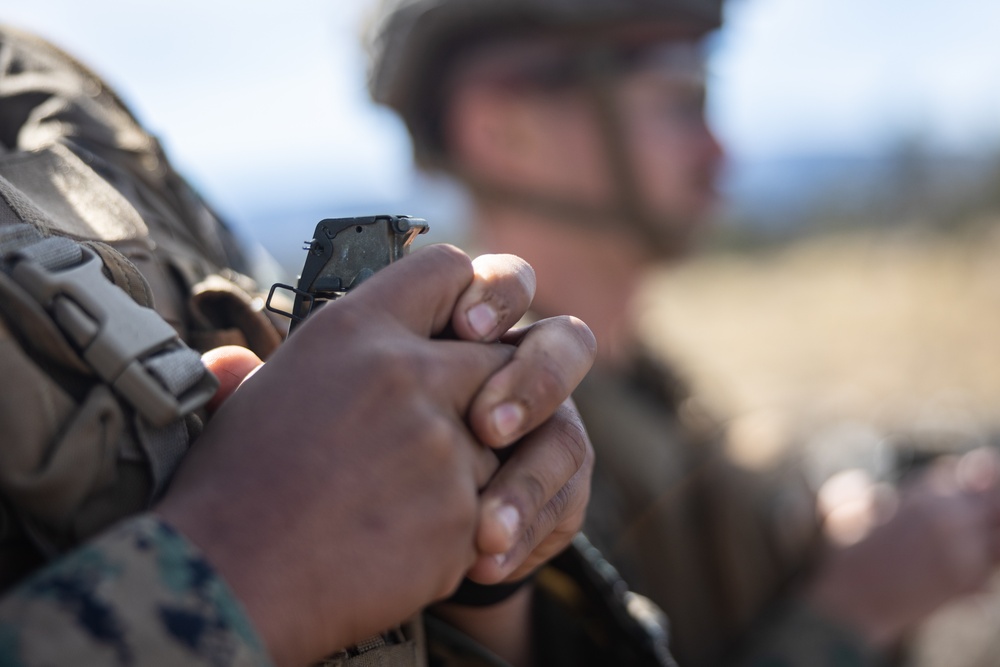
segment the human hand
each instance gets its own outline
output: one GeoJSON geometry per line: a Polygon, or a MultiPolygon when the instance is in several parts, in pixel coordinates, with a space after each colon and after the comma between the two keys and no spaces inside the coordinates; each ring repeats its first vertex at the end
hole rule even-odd
{"type": "Polygon", "coordinates": [[[458,301],[452,320],[452,334],[466,340],[497,341],[516,346],[513,358],[488,380],[475,399],[469,413],[469,424],[480,441],[503,452],[504,462],[490,483],[482,490],[480,520],[476,543],[481,554],[467,576],[478,583],[489,584],[519,580],[567,547],[582,524],[589,495],[594,454],[583,424],[569,396],[592,366],[597,347],[592,333],[580,320],[570,317],[549,318],[518,330],[510,330],[529,307],[535,288],[534,272],[522,259],[509,255],[487,255],[474,259],[475,279],[458,301]]]}
{"type": "MultiPolygon", "coordinates": [[[[472,561],[472,535],[462,545],[468,559],[456,572],[448,540],[435,535],[447,531],[453,544],[469,516],[459,517],[496,467],[496,458],[468,441],[468,430],[457,426],[485,377],[518,354],[507,345],[485,346],[426,340],[428,334],[443,333],[444,323],[464,312],[454,304],[457,286],[469,287],[468,260],[450,249],[428,250],[422,261],[409,260],[371,280],[346,298],[318,312],[252,381],[220,410],[184,467],[159,511],[204,548],[236,589],[280,662],[284,655],[306,655],[310,646],[325,646],[317,656],[390,625],[451,590],[472,561]],[[340,499],[346,490],[379,491],[378,480],[402,477],[410,486],[386,490],[367,503],[356,496],[345,510],[340,499]],[[325,498],[319,518],[308,510],[290,526],[282,525],[281,506],[325,498]],[[273,497],[241,508],[229,500],[250,494],[255,483],[277,490],[273,497]],[[395,518],[373,540],[366,522],[353,519],[364,514],[395,518]],[[322,589],[336,588],[336,608],[352,612],[338,616],[322,603],[322,589]],[[365,453],[391,472],[382,475],[364,474],[365,453]],[[431,448],[432,471],[421,477],[422,447],[431,448]],[[267,414],[296,414],[296,424],[261,418],[267,414]],[[298,574],[288,581],[287,563],[295,561],[298,574]],[[276,451],[272,441],[281,440],[291,451],[276,451]],[[337,467],[324,484],[320,470],[337,467]],[[337,437],[326,432],[326,424],[339,425],[337,437]],[[365,445],[343,436],[358,431],[365,445]],[[338,576],[357,585],[330,584],[338,576]],[[365,598],[356,606],[342,603],[358,596],[365,598]],[[397,560],[401,550],[417,563],[397,560]],[[399,284],[420,287],[405,292],[395,288],[399,284]],[[331,386],[310,388],[319,378],[331,386]],[[239,456],[238,466],[220,475],[239,456]],[[258,581],[262,566],[270,575],[258,581]],[[390,393],[378,402],[380,388],[390,393]],[[366,572],[375,577],[365,588],[366,572]],[[418,425],[427,424],[437,437],[418,425]],[[390,530],[409,524],[411,530],[390,530]],[[263,548],[268,554],[250,556],[263,548]]],[[[247,350],[230,349],[205,356],[223,380],[222,397],[259,363],[247,350]]],[[[504,272],[492,282],[493,298],[520,304],[497,319],[504,329],[526,306],[523,269],[504,272]]],[[[554,401],[545,390],[521,393],[539,398],[526,417],[525,430],[546,417],[538,407],[554,401]]]]}
{"type": "MultiPolygon", "coordinates": [[[[520,579],[564,549],[582,525],[587,504],[594,452],[579,416],[568,396],[593,364],[594,339],[586,325],[574,318],[563,317],[544,320],[517,332],[509,331],[529,307],[535,288],[534,273],[525,261],[511,255],[486,255],[473,260],[474,279],[455,304],[449,334],[470,341],[502,341],[518,346],[512,360],[484,385],[469,414],[476,434],[485,442],[499,450],[520,439],[497,474],[483,490],[477,544],[480,554],[468,577],[485,584],[520,579]]],[[[209,407],[214,410],[261,361],[247,349],[231,346],[210,351],[203,359],[220,380],[220,388],[209,407]]]]}
{"type": "Polygon", "coordinates": [[[959,459],[941,459],[916,481],[904,487],[880,524],[856,544],[830,551],[807,592],[807,598],[817,609],[856,628],[875,646],[887,646],[900,638],[902,634],[947,601],[979,590],[991,576],[1000,558],[1000,466],[996,452],[981,448],[959,459]]]}
{"type": "Polygon", "coordinates": [[[478,493],[497,468],[496,456],[476,443],[464,421],[478,388],[515,353],[511,346],[429,339],[447,326],[458,297],[472,281],[471,261],[456,249],[433,246],[382,271],[350,295],[318,311],[220,407],[181,466],[157,511],[202,549],[236,591],[278,664],[304,664],[392,625],[453,590],[475,559],[474,533],[478,519],[478,493]]]}
{"type": "MultiPolygon", "coordinates": [[[[592,333],[580,320],[568,317],[552,318],[512,333],[509,329],[523,316],[531,301],[535,288],[534,272],[522,259],[509,255],[486,255],[473,260],[474,279],[457,300],[451,319],[449,335],[472,341],[503,341],[518,347],[511,361],[484,385],[468,415],[478,438],[499,450],[519,440],[500,470],[483,491],[476,545],[481,553],[468,577],[487,584],[520,579],[564,549],[582,525],[588,499],[594,452],[578,414],[568,396],[591,367],[596,349],[592,333]]],[[[220,380],[220,389],[208,407],[214,411],[262,362],[247,349],[231,346],[210,351],[203,359],[220,380]]]]}

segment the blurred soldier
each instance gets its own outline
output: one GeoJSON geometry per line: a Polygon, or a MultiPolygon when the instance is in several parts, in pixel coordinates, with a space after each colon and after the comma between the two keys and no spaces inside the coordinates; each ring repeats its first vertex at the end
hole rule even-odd
{"type": "Polygon", "coordinates": [[[102,80],[59,49],[31,35],[0,26],[0,442],[0,665],[303,665],[339,650],[325,665],[426,665],[427,655],[419,611],[446,596],[450,603],[427,622],[429,632],[449,637],[440,665],[561,664],[671,665],[662,633],[629,615],[618,579],[597,574],[600,563],[580,541],[559,571],[541,567],[568,546],[584,517],[593,453],[573,408],[563,402],[593,361],[593,337],[579,320],[557,317],[510,336],[503,335],[526,310],[535,281],[529,266],[512,256],[470,259],[454,248],[429,247],[385,269],[346,297],[320,310],[285,344],[255,301],[248,267],[227,228],[173,169],[161,149],[102,80]],[[502,465],[490,447],[514,449],[502,465]],[[198,352],[222,382],[220,393],[198,352]]]}
{"type": "Polygon", "coordinates": [[[636,292],[650,266],[686,253],[714,201],[722,150],[704,121],[703,38],[722,23],[722,0],[391,0],[384,2],[373,32],[372,95],[401,114],[411,134],[418,163],[456,175],[472,192],[476,232],[486,247],[525,256],[537,271],[539,286],[532,308],[540,316],[571,312],[590,323],[598,339],[598,364],[574,395],[597,450],[593,495],[584,530],[636,589],[664,607],[672,621],[674,654],[683,665],[871,665],[913,625],[946,600],[981,586],[995,565],[998,516],[996,481],[990,458],[977,481],[959,478],[948,463],[903,491],[897,511],[865,539],[845,549],[825,550],[811,492],[790,482],[777,486],[728,462],[714,425],[672,372],[639,345],[631,313],[636,292]]]}

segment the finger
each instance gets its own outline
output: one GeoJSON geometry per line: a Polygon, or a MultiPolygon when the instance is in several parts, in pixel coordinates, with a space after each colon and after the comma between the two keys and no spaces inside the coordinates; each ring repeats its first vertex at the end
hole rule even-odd
{"type": "MultiPolygon", "coordinates": [[[[484,556],[470,574],[482,578],[480,583],[495,583],[515,572],[540,545],[548,543],[552,549],[561,550],[581,525],[589,495],[589,484],[594,458],[593,450],[579,416],[571,402],[566,401],[553,417],[516,446],[511,457],[502,465],[481,495],[481,514],[476,543],[478,549],[484,556]],[[554,531],[559,531],[564,540],[552,539],[554,531]]],[[[542,560],[533,558],[533,565],[542,560]]]]}
{"type": "Polygon", "coordinates": [[[510,363],[517,351],[515,347],[500,343],[487,344],[464,341],[427,339],[417,341],[417,345],[434,348],[433,353],[419,351],[414,348],[385,351],[378,363],[387,368],[386,373],[395,372],[399,377],[408,379],[406,384],[398,386],[400,390],[420,393],[439,406],[449,405],[452,409],[452,414],[462,422],[472,440],[479,444],[479,439],[465,424],[472,405],[484,385],[494,376],[510,363]]]}
{"type": "Polygon", "coordinates": [[[513,255],[484,255],[473,260],[474,277],[471,284],[458,299],[452,319],[452,328],[457,337],[467,340],[488,341],[496,340],[522,317],[529,307],[535,291],[535,275],[533,269],[523,260],[513,255]]]}
{"type": "MultiPolygon", "coordinates": [[[[294,347],[286,343],[276,351],[268,365],[295,355],[294,365],[304,374],[314,374],[333,349],[351,342],[352,359],[368,359],[363,368],[354,369],[358,376],[371,374],[377,376],[381,373],[399,378],[394,387],[400,391],[412,390],[424,395],[445,399],[465,420],[471,404],[486,381],[511,360],[516,350],[513,346],[500,343],[483,343],[429,338],[422,334],[410,331],[372,296],[375,292],[368,292],[364,298],[350,299],[346,296],[325,306],[307,320],[293,335],[294,347]]],[[[339,372],[324,374],[325,381],[335,386],[345,369],[339,368],[339,372]]],[[[382,274],[376,274],[351,294],[361,296],[360,290],[382,274]]]]}
{"type": "Polygon", "coordinates": [[[422,248],[381,270],[347,295],[354,302],[363,302],[394,317],[411,331],[423,336],[430,336],[441,332],[450,322],[458,297],[471,285],[474,276],[471,259],[455,246],[439,244],[422,248]]]}
{"type": "MultiPolygon", "coordinates": [[[[421,381],[417,390],[430,394],[445,396],[460,417],[465,419],[483,386],[513,360],[517,352],[515,347],[500,343],[491,344],[449,340],[426,340],[420,344],[437,347],[436,355],[420,355],[422,366],[412,373],[421,381]]],[[[470,437],[479,440],[470,431],[470,437]]]]}
{"type": "Polygon", "coordinates": [[[493,451],[483,446],[475,440],[471,433],[467,433],[469,446],[468,451],[476,487],[474,492],[478,495],[481,489],[485,488],[496,474],[501,465],[500,461],[493,451]]]}
{"type": "Polygon", "coordinates": [[[216,348],[208,351],[202,357],[202,361],[205,365],[216,377],[219,381],[219,387],[215,394],[205,408],[212,414],[239,386],[242,382],[259,368],[263,363],[259,357],[247,348],[233,345],[216,348]]]}
{"type": "Polygon", "coordinates": [[[488,380],[473,402],[469,417],[473,431],[483,443],[493,447],[502,447],[510,444],[546,420],[559,405],[568,397],[592,366],[596,349],[595,337],[583,322],[573,317],[559,317],[541,321],[505,340],[518,340],[517,348],[511,361],[488,380]]]}

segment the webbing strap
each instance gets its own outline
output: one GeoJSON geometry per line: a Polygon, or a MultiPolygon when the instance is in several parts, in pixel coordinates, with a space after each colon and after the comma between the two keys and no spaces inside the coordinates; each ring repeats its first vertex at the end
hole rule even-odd
{"type": "Polygon", "coordinates": [[[173,394],[178,397],[198,384],[206,372],[199,354],[187,347],[168,350],[155,355],[146,360],[145,367],[173,394]]]}
{"type": "Polygon", "coordinates": [[[383,633],[372,636],[317,663],[316,667],[383,667],[387,665],[402,667],[426,667],[427,663],[424,654],[426,650],[423,646],[423,630],[419,617],[406,623],[406,631],[401,625],[383,633]]]}
{"type": "Polygon", "coordinates": [[[166,486],[190,445],[190,438],[185,422],[178,419],[161,428],[152,428],[146,420],[137,417],[135,421],[139,440],[146,456],[153,483],[151,498],[158,498],[166,486]]]}
{"type": "Polygon", "coordinates": [[[25,244],[16,252],[23,258],[36,262],[51,271],[63,270],[81,262],[83,258],[81,246],[63,238],[57,237],[49,237],[30,244],[25,244]]]}
{"type": "Polygon", "coordinates": [[[199,356],[180,340],[175,330],[152,310],[141,306],[104,276],[100,259],[92,250],[64,237],[45,237],[32,225],[17,223],[0,226],[0,267],[47,311],[68,340],[98,376],[108,383],[155,428],[164,427],[201,407],[213,396],[218,384],[215,378],[202,364],[199,356]]]}
{"type": "Polygon", "coordinates": [[[23,223],[6,201],[0,197],[0,223],[4,223],[0,229],[0,257],[4,256],[9,253],[22,250],[33,244],[39,243],[45,238],[34,226],[23,223]]]}
{"type": "MultiPolygon", "coordinates": [[[[0,187],[0,225],[5,227],[9,225],[19,226],[24,224],[21,217],[17,214],[7,200],[0,187]]],[[[33,231],[37,234],[37,230],[30,228],[33,231]]]]}

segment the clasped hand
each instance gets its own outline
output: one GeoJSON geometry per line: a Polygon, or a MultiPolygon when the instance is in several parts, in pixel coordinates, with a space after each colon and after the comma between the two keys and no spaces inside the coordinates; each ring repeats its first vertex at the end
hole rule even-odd
{"type": "Polygon", "coordinates": [[[534,274],[524,262],[512,256],[484,256],[474,262],[452,246],[430,246],[380,272],[345,297],[319,310],[263,365],[243,348],[223,348],[205,359],[222,380],[221,397],[226,397],[180,469],[157,511],[202,549],[238,594],[278,664],[303,664],[395,624],[454,590],[464,575],[486,584],[519,579],[563,549],[582,524],[594,454],[569,395],[591,366],[596,345],[589,329],[576,318],[553,318],[514,332],[510,329],[526,312],[534,292],[534,274]],[[493,449],[511,447],[502,465],[493,449]]]}

